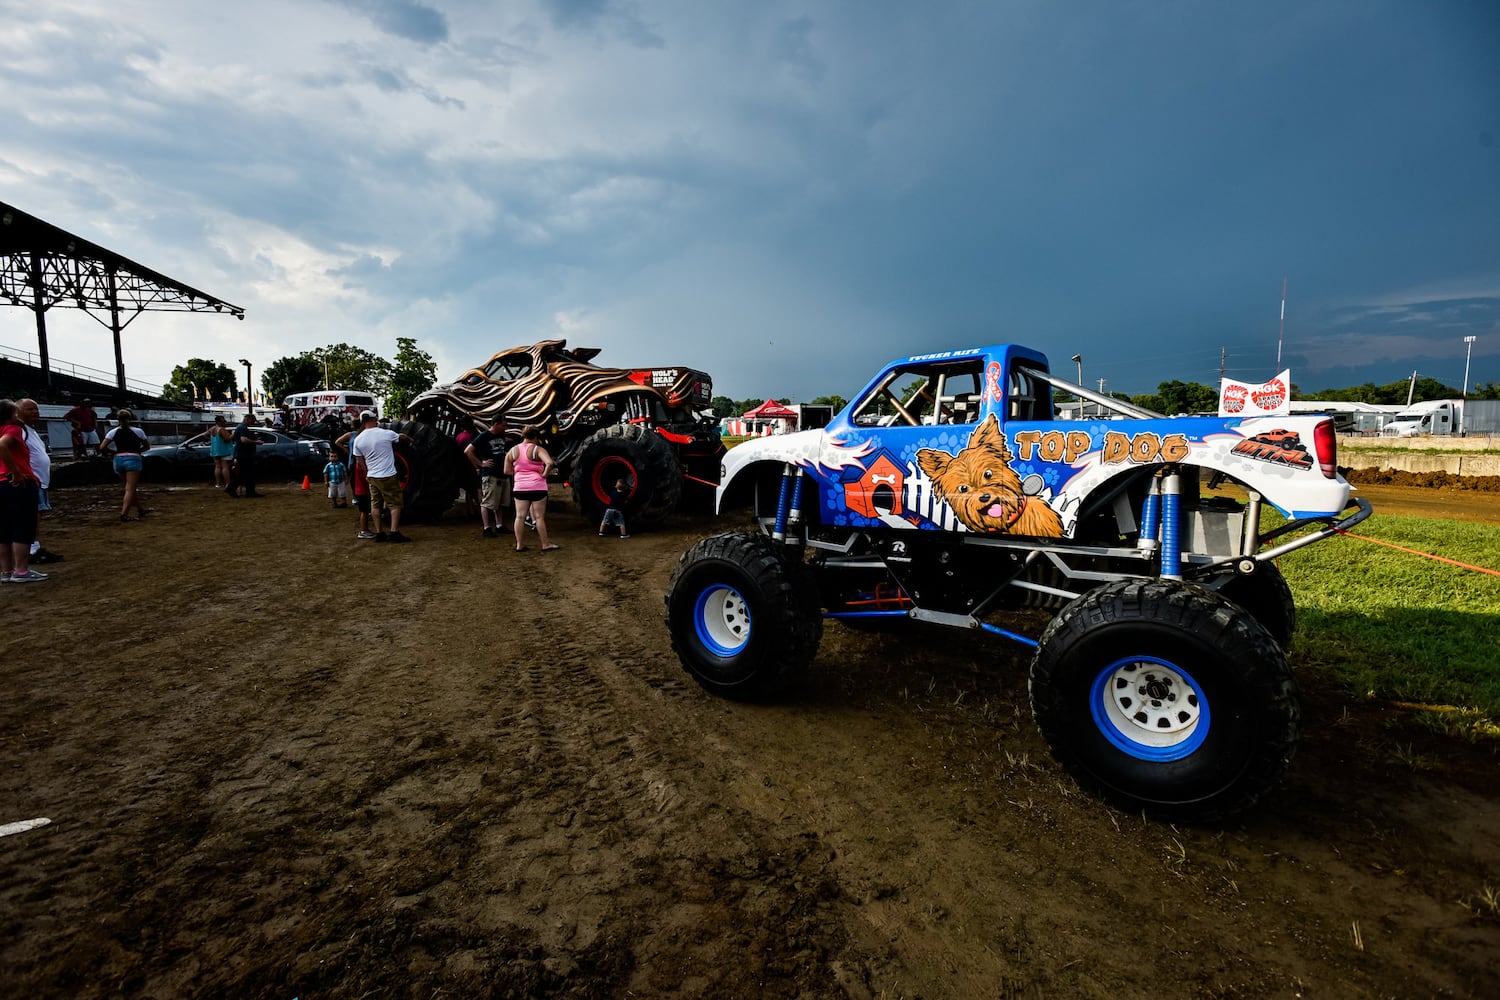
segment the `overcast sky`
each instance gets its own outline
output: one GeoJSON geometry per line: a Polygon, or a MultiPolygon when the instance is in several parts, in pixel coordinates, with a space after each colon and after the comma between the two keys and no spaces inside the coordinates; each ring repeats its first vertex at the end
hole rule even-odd
{"type": "MultiPolygon", "coordinates": [[[[909,354],[1012,340],[1042,349],[1065,375],[1081,352],[1085,382],[1136,394],[1171,379],[1217,382],[1222,349],[1230,376],[1256,381],[1275,375],[1283,276],[1289,286],[1282,357],[1303,390],[1424,375],[1462,383],[1466,335],[1476,335],[1470,381],[1500,381],[1500,5],[1492,0],[1225,2],[999,0],[961,3],[636,0],[276,0],[210,4],[195,0],[0,0],[0,199],[246,309],[247,319],[147,313],[125,331],[127,376],[159,384],[189,356],[256,366],[340,340],[392,357],[397,336],[415,336],[448,381],[500,349],[554,336],[601,349],[605,365],[685,363],[712,373],[717,393],[734,397],[852,395],[885,360],[909,354]]],[[[113,371],[109,330],[73,309],[48,313],[52,357],[113,371]]],[[[0,307],[0,345],[36,350],[32,313],[0,307]]]]}

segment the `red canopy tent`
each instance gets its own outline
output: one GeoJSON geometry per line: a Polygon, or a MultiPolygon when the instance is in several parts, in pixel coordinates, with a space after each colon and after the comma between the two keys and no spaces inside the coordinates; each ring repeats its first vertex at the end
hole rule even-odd
{"type": "Polygon", "coordinates": [[[798,419],[798,412],[777,402],[768,398],[765,402],[743,413],[740,419],[731,422],[732,433],[769,434],[773,432],[773,422],[780,421],[779,427],[774,427],[775,433],[784,433],[794,428],[798,419]],[[747,425],[744,421],[751,421],[759,423],[747,425]]]}
{"type": "Polygon", "coordinates": [[[768,399],[764,402],[741,415],[746,419],[779,419],[796,420],[798,415],[796,411],[777,402],[773,399],[768,399]]]}

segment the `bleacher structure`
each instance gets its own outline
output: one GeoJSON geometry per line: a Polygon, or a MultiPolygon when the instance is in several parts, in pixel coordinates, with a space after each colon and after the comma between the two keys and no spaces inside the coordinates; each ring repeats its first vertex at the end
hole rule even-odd
{"type": "Polygon", "coordinates": [[[244,319],[244,309],[149,268],[6,203],[0,201],[0,305],[30,309],[36,316],[37,352],[14,352],[25,356],[0,356],[0,395],[27,395],[44,402],[64,403],[89,398],[116,406],[178,408],[156,394],[130,385],[125,374],[122,333],[141,313],[155,311],[210,313],[244,319]],[[81,309],[112,333],[115,364],[114,385],[53,370],[46,335],[46,312],[56,307],[81,309]]]}

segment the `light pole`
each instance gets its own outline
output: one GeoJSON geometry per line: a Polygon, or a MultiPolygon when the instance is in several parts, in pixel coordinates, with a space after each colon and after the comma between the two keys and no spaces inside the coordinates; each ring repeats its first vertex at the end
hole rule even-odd
{"type": "MultiPolygon", "coordinates": [[[[1083,382],[1082,377],[1082,360],[1081,353],[1072,355],[1071,360],[1077,364],[1077,384],[1082,386],[1083,382]]],[[[1079,401],[1080,405],[1079,414],[1079,419],[1083,419],[1085,415],[1085,409],[1086,403],[1080,395],[1079,401]]]]}
{"type": "Polygon", "coordinates": [[[239,363],[245,367],[246,373],[246,383],[247,387],[246,391],[247,417],[253,416],[253,394],[251,374],[251,362],[245,359],[240,359],[239,363]]]}
{"type": "Polygon", "coordinates": [[[1466,401],[1470,369],[1470,362],[1472,351],[1472,344],[1476,341],[1476,336],[1471,335],[1463,337],[1466,344],[1466,360],[1463,391],[1463,397],[1466,401]]]}

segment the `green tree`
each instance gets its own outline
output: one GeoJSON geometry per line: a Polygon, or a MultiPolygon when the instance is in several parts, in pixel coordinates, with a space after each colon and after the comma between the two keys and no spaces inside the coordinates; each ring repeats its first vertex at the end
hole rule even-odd
{"type": "Polygon", "coordinates": [[[321,362],[307,353],[301,355],[284,357],[269,365],[262,373],[262,387],[272,401],[278,404],[288,396],[295,393],[306,392],[319,387],[322,383],[323,373],[321,362]]]}
{"type": "Polygon", "coordinates": [[[1169,416],[1181,413],[1218,412],[1218,392],[1215,388],[1196,382],[1185,383],[1178,380],[1159,383],[1156,393],[1128,397],[1132,403],[1169,416]]]}
{"type": "Polygon", "coordinates": [[[170,380],[163,388],[163,397],[181,405],[190,405],[196,400],[230,400],[237,389],[235,372],[225,364],[199,358],[192,358],[184,365],[176,366],[171,373],[170,380]]]}
{"type": "Polygon", "coordinates": [[[389,383],[384,402],[386,413],[391,416],[398,416],[404,413],[406,406],[419,394],[432,387],[437,377],[437,369],[434,361],[428,353],[418,348],[415,338],[398,337],[396,358],[390,370],[389,383]]]}
{"type": "Polygon", "coordinates": [[[1370,383],[1343,389],[1325,389],[1303,398],[1330,401],[1355,401],[1375,404],[1406,405],[1409,393],[1413,403],[1427,400],[1456,398],[1461,395],[1461,391],[1432,378],[1418,378],[1413,386],[1410,380],[1405,379],[1379,386],[1370,383]]]}
{"type": "Polygon", "coordinates": [[[711,406],[714,416],[720,419],[737,416],[741,411],[737,409],[738,404],[732,399],[726,396],[713,396],[711,406]]]}
{"type": "MultiPolygon", "coordinates": [[[[304,352],[299,358],[311,360],[320,373],[317,378],[322,379],[326,371],[325,387],[336,389],[361,391],[384,396],[388,390],[392,367],[390,362],[362,348],[343,343],[304,352]]],[[[316,388],[316,382],[307,388],[316,388]]]]}
{"type": "Polygon", "coordinates": [[[848,400],[838,395],[817,396],[809,402],[815,405],[830,405],[835,413],[839,412],[847,406],[848,400]]]}

